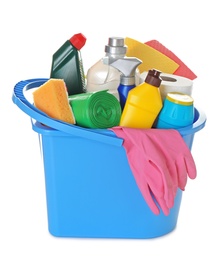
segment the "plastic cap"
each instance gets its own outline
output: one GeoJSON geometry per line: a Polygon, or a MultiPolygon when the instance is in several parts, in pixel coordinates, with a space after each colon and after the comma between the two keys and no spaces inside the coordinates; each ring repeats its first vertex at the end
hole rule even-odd
{"type": "Polygon", "coordinates": [[[105,45],[105,52],[109,54],[120,55],[125,55],[127,50],[127,46],[125,45],[124,44],[124,38],[120,37],[110,37],[108,40],[108,45],[105,45]]]}
{"type": "Polygon", "coordinates": [[[124,38],[120,37],[110,37],[108,40],[108,45],[111,46],[118,47],[116,46],[120,47],[124,46],[124,38]]]}
{"type": "Polygon", "coordinates": [[[83,34],[79,33],[78,34],[74,34],[70,39],[71,40],[69,40],[74,47],[79,50],[84,46],[86,42],[86,38],[83,34]]]}
{"type": "Polygon", "coordinates": [[[149,70],[145,80],[145,82],[156,87],[159,87],[161,83],[162,80],[160,76],[161,73],[162,72],[155,69],[151,69],[153,70],[149,70]]]}
{"type": "Polygon", "coordinates": [[[183,93],[177,92],[169,92],[167,95],[166,99],[167,99],[172,102],[174,103],[183,105],[188,106],[193,105],[194,100],[193,99],[191,96],[183,93]]]}

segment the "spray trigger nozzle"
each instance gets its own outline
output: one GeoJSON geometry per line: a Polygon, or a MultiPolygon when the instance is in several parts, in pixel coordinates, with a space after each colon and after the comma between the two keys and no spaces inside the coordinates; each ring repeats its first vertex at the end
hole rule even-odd
{"type": "Polygon", "coordinates": [[[122,58],[118,59],[109,65],[117,69],[122,73],[121,78],[121,84],[126,85],[131,85],[135,84],[135,72],[137,68],[142,62],[140,59],[133,57],[124,57],[126,58],[122,58]]]}

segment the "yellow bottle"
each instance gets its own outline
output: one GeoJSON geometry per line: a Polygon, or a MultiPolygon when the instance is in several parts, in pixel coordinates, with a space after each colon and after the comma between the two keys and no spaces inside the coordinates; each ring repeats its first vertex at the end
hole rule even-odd
{"type": "Polygon", "coordinates": [[[148,73],[144,82],[129,91],[125,105],[122,113],[120,122],[120,126],[135,128],[151,128],[154,122],[163,106],[162,100],[159,88],[162,80],[160,77],[160,71],[153,69],[148,71],[148,73]]]}

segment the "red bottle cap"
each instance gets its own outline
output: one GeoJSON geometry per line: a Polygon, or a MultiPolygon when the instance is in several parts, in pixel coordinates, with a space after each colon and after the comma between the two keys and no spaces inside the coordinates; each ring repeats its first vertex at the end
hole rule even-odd
{"type": "Polygon", "coordinates": [[[86,38],[83,34],[79,33],[80,34],[76,34],[71,37],[70,40],[69,40],[74,47],[79,50],[84,46],[86,42],[86,38]]]}

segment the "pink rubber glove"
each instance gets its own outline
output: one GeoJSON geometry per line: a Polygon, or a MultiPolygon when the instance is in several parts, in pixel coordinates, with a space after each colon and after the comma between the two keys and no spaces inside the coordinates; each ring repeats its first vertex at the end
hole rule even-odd
{"type": "Polygon", "coordinates": [[[114,127],[109,130],[114,131],[117,136],[124,139],[123,145],[127,153],[128,161],[137,184],[148,205],[155,214],[159,214],[160,211],[157,205],[158,204],[166,216],[169,214],[169,210],[174,205],[174,201],[178,187],[179,188],[184,191],[187,181],[187,175],[193,180],[196,176],[196,166],[190,151],[183,139],[177,130],[171,129],[138,129],[122,127],[114,127]]]}

